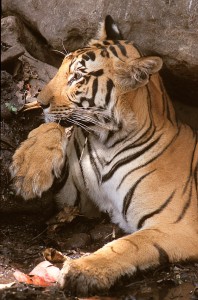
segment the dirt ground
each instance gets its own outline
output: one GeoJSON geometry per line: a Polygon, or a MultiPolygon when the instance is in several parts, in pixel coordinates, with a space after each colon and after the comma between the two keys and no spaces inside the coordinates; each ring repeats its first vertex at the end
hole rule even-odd
{"type": "MultiPolygon", "coordinates": [[[[20,104],[16,96],[17,92],[23,95],[28,91],[27,82],[23,81],[21,85],[21,79],[14,79],[7,71],[2,71],[1,112],[1,188],[0,211],[0,299],[8,300],[17,299],[75,299],[68,291],[63,292],[54,286],[45,288],[16,282],[12,272],[17,269],[25,273],[29,273],[38,263],[44,260],[42,253],[43,250],[50,247],[57,249],[72,258],[76,258],[86,253],[92,252],[113,239],[122,236],[123,232],[110,223],[108,217],[103,214],[99,219],[89,220],[82,216],[78,216],[71,222],[63,226],[57,230],[50,230],[46,223],[52,215],[57,213],[55,204],[53,202],[52,196],[49,192],[40,199],[36,199],[27,203],[20,198],[15,196],[11,187],[11,183],[9,172],[9,167],[13,153],[20,142],[26,138],[29,131],[40,124],[41,120],[36,116],[30,113],[25,115],[17,114],[15,108],[19,109],[20,104]],[[6,284],[14,282],[12,286],[1,289],[1,284],[6,284]]],[[[177,300],[198,299],[198,263],[194,262],[190,263],[173,264],[162,266],[154,270],[142,273],[138,273],[135,277],[129,278],[124,277],[112,287],[108,293],[91,298],[108,300],[113,299],[148,300],[162,300],[175,299],[177,300]]]]}
{"type": "MultiPolygon", "coordinates": [[[[45,288],[19,283],[18,284],[13,276],[13,272],[17,269],[25,273],[29,273],[39,262],[43,261],[42,251],[46,248],[51,247],[61,251],[70,257],[77,258],[85,253],[94,251],[108,241],[112,240],[113,225],[109,223],[108,219],[104,216],[97,220],[88,220],[82,217],[77,217],[72,223],[64,225],[59,232],[49,232],[45,223],[45,219],[37,214],[33,215],[21,214],[1,215],[0,224],[0,283],[5,283],[15,282],[12,286],[6,289],[0,290],[1,299],[11,300],[12,299],[74,299],[67,291],[64,293],[55,287],[49,287],[45,288]]],[[[184,264],[172,264],[168,266],[162,266],[154,270],[139,274],[132,278],[124,278],[115,284],[115,285],[107,294],[99,295],[97,299],[107,299],[157,300],[179,299],[183,300],[192,299],[198,299],[198,263],[186,263],[184,264]]],[[[116,230],[116,237],[123,235],[120,231],[116,230]]]]}

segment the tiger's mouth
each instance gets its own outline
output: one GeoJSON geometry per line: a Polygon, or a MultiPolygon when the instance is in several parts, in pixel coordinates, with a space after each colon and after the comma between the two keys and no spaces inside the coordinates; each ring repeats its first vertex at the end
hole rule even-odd
{"type": "Polygon", "coordinates": [[[23,104],[25,105],[21,108],[20,112],[24,112],[37,109],[41,109],[42,108],[39,102],[36,100],[37,101],[32,101],[34,102],[23,104]]]}
{"type": "Polygon", "coordinates": [[[34,102],[23,104],[25,105],[21,108],[20,113],[41,109],[43,112],[43,114],[46,121],[47,118],[47,122],[53,121],[61,125],[62,126],[67,128],[72,126],[73,125],[72,122],[65,118],[62,118],[62,116],[54,114],[55,115],[51,114],[51,116],[53,115],[54,117],[52,118],[48,117],[48,113],[44,111],[49,107],[49,105],[45,107],[42,105],[37,101],[32,101],[34,102]]]}
{"type": "Polygon", "coordinates": [[[105,110],[94,108],[87,109],[83,108],[79,108],[69,109],[63,112],[49,112],[49,106],[44,107],[37,101],[33,101],[35,102],[25,104],[19,112],[25,112],[33,110],[41,109],[43,113],[43,117],[46,123],[53,122],[57,123],[66,128],[70,127],[75,125],[84,129],[88,131],[92,131],[98,127],[99,128],[107,130],[117,130],[118,125],[113,122],[113,119],[109,115],[105,113],[105,110]]]}
{"type": "Polygon", "coordinates": [[[60,124],[62,127],[66,127],[67,128],[73,126],[73,123],[70,121],[66,119],[65,120],[59,119],[61,120],[56,120],[56,123],[60,124]]]}

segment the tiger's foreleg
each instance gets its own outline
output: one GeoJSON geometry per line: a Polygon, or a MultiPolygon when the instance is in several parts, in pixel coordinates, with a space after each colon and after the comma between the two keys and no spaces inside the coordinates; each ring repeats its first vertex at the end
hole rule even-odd
{"type": "Polygon", "coordinates": [[[55,178],[59,178],[66,162],[66,150],[70,135],[70,130],[62,127],[56,123],[41,124],[38,128],[31,131],[27,138],[16,151],[13,157],[11,167],[10,165],[10,170],[13,180],[13,184],[17,194],[22,196],[26,200],[40,196],[52,186],[55,178]]]}
{"type": "Polygon", "coordinates": [[[89,256],[81,258],[65,263],[58,281],[61,287],[69,289],[75,294],[84,296],[88,294],[94,294],[95,292],[110,288],[114,284],[117,279],[126,274],[131,275],[135,273],[138,268],[142,270],[167,262],[171,262],[193,258],[193,259],[198,258],[198,238],[197,233],[181,227],[178,231],[177,226],[171,226],[164,224],[164,228],[154,228],[146,229],[124,237],[110,243],[89,256]]]}

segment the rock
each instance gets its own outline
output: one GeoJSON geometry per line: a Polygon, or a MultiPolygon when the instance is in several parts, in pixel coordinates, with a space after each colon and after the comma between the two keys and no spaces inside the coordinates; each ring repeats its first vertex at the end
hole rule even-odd
{"type": "Polygon", "coordinates": [[[67,250],[72,249],[83,248],[89,245],[91,240],[89,235],[85,233],[75,233],[77,234],[73,234],[72,237],[68,238],[65,242],[61,243],[61,245],[62,249],[66,249],[67,250]]]}
{"type": "Polygon", "coordinates": [[[54,66],[59,67],[61,61],[60,57],[56,53],[51,51],[52,49],[48,44],[46,40],[41,37],[39,33],[35,34],[34,31],[30,30],[24,23],[20,21],[20,19],[15,16],[9,16],[1,19],[1,41],[11,46],[17,46],[25,50],[36,58],[44,62],[50,62],[50,64],[54,66]]]}
{"type": "Polygon", "coordinates": [[[106,223],[108,224],[99,224],[94,227],[90,232],[91,238],[94,242],[100,242],[102,241],[106,243],[114,239],[119,237],[121,233],[121,231],[117,226],[110,223],[106,223]]]}
{"type": "Polygon", "coordinates": [[[178,101],[174,101],[174,104],[173,102],[176,112],[176,113],[179,119],[183,122],[189,125],[197,130],[198,130],[198,106],[196,107],[194,107],[186,105],[185,104],[178,101]]]}
{"type": "Polygon", "coordinates": [[[41,88],[46,84],[54,77],[57,72],[58,69],[48,64],[38,60],[33,57],[29,54],[27,54],[21,58],[26,65],[27,63],[27,69],[31,68],[32,70],[28,79],[29,80],[31,80],[30,84],[31,83],[36,85],[36,80],[37,78],[40,82],[38,83],[37,81],[38,88],[41,88]],[[32,71],[34,71],[37,76],[36,77],[32,76],[31,77],[32,71]]]}
{"type": "Polygon", "coordinates": [[[16,91],[17,93],[18,88],[11,75],[5,71],[1,71],[1,117],[4,121],[4,119],[9,119],[12,115],[10,114],[15,112],[11,110],[13,109],[11,108],[19,108],[19,105],[18,100],[16,96],[16,91]]]}
{"type": "Polygon", "coordinates": [[[49,216],[52,212],[54,203],[52,197],[52,192],[44,193],[41,199],[35,199],[31,201],[25,201],[19,197],[14,197],[15,194],[11,187],[11,183],[9,169],[12,157],[16,148],[27,136],[27,135],[31,130],[39,125],[41,121],[36,119],[35,116],[29,116],[23,117],[16,114],[16,110],[21,106],[16,95],[19,91],[19,87],[13,79],[13,77],[5,71],[1,71],[1,155],[0,159],[1,165],[0,171],[1,185],[0,214],[19,213],[36,213],[43,216],[49,216]]]}
{"type": "Polygon", "coordinates": [[[73,50],[86,44],[89,39],[92,38],[98,27],[98,23],[108,14],[111,14],[118,24],[125,38],[136,42],[143,51],[147,51],[156,52],[163,57],[166,65],[175,75],[183,77],[190,77],[192,81],[198,80],[198,53],[197,49],[198,37],[197,31],[198,25],[198,6],[196,1],[182,0],[178,1],[168,0],[161,1],[149,0],[132,1],[126,0],[124,2],[117,0],[113,1],[97,0],[86,0],[82,2],[58,0],[60,1],[49,0],[44,2],[32,0],[26,1],[14,0],[2,0],[2,8],[4,15],[15,14],[19,15],[24,22],[28,24],[31,29],[40,33],[48,42],[54,48],[63,50],[62,41],[63,39],[66,49],[73,50]]]}
{"type": "Polygon", "coordinates": [[[6,51],[2,53],[1,58],[1,62],[2,66],[15,60],[21,56],[25,52],[23,48],[18,45],[14,45],[16,46],[11,47],[6,51]]]}
{"type": "MultiPolygon", "coordinates": [[[[39,79],[35,83],[35,80],[31,81],[35,85],[40,89],[53,78],[57,71],[57,68],[45,63],[46,50],[41,41],[34,37],[34,36],[18,18],[13,16],[8,16],[10,17],[2,18],[1,23],[2,26],[1,37],[3,43],[12,46],[12,47],[2,53],[2,67],[5,68],[5,63],[9,64],[10,60],[16,59],[16,57],[20,57],[20,61],[22,65],[23,71],[23,80],[27,81],[32,79],[39,79]],[[40,61],[35,58],[39,57],[40,61]],[[33,55],[32,57],[31,52],[33,55]]],[[[15,69],[12,61],[12,65],[5,69],[14,75],[15,69]]],[[[55,59],[51,60],[51,53],[47,59],[52,65],[55,60],[57,65],[59,60],[55,59]]]]}

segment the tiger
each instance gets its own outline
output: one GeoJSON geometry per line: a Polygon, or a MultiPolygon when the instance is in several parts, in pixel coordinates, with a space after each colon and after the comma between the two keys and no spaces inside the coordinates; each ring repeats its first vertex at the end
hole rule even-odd
{"type": "Polygon", "coordinates": [[[57,281],[59,288],[69,290],[75,295],[81,296],[90,295],[109,290],[123,275],[132,276],[138,270],[142,271],[163,264],[198,259],[198,132],[179,121],[159,73],[164,62],[159,56],[145,56],[136,44],[123,39],[121,32],[112,17],[108,15],[100,27],[97,36],[84,47],[66,55],[56,75],[41,91],[36,102],[29,104],[29,108],[42,107],[45,123],[34,129],[16,151],[13,157],[10,169],[17,194],[22,195],[26,200],[42,196],[43,192],[52,188],[57,202],[61,205],[78,206],[83,213],[94,214],[97,210],[108,213],[113,223],[117,224],[124,230],[125,235],[106,244],[101,248],[89,255],[65,262],[61,270],[57,281]]]}

